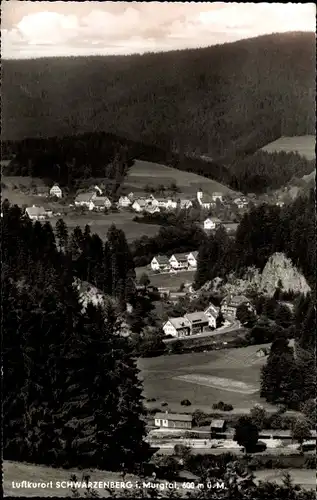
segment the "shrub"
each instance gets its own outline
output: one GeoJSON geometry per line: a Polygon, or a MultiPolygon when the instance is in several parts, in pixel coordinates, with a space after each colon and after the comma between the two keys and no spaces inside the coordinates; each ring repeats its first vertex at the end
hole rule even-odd
{"type": "Polygon", "coordinates": [[[229,404],[224,404],[223,409],[225,411],[232,411],[233,409],[233,405],[229,404]]]}
{"type": "Polygon", "coordinates": [[[156,398],[149,398],[145,401],[150,402],[155,402],[156,400],[156,398]]]}
{"type": "Polygon", "coordinates": [[[227,411],[232,411],[233,409],[233,405],[224,403],[225,402],[219,401],[221,402],[215,403],[212,406],[212,407],[214,410],[227,411]]]}
{"type": "Polygon", "coordinates": [[[168,406],[168,403],[167,402],[163,402],[162,401],[161,406],[164,407],[168,406]]]}
{"type": "Polygon", "coordinates": [[[180,404],[183,406],[190,406],[191,404],[191,402],[187,399],[183,400],[182,400],[180,404]]]}

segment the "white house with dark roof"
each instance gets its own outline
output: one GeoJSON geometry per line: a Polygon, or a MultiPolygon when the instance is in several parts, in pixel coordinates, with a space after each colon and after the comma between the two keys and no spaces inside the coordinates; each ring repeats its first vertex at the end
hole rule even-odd
{"type": "Polygon", "coordinates": [[[118,202],[118,206],[122,208],[126,208],[130,206],[132,203],[131,199],[127,196],[120,196],[118,202]]]}
{"type": "Polygon", "coordinates": [[[169,270],[170,266],[169,258],[167,256],[163,255],[154,256],[150,264],[152,270],[155,271],[160,271],[169,270]]]}
{"type": "Polygon", "coordinates": [[[209,218],[205,219],[203,224],[204,230],[213,230],[217,228],[221,223],[220,219],[216,217],[207,217],[209,218]]]}
{"type": "Polygon", "coordinates": [[[63,195],[61,188],[56,184],[54,184],[51,188],[49,194],[53,197],[62,198],[62,193],[63,195]]]}
{"type": "Polygon", "coordinates": [[[191,326],[191,335],[193,335],[201,333],[209,329],[209,318],[204,314],[206,313],[198,311],[196,312],[190,313],[186,313],[184,316],[189,322],[191,326]]]}
{"type": "Polygon", "coordinates": [[[166,411],[165,413],[161,412],[157,412],[154,417],[154,423],[156,427],[174,428],[185,429],[191,429],[192,427],[193,418],[192,415],[173,413],[166,411]]]}
{"type": "Polygon", "coordinates": [[[239,306],[244,305],[250,310],[254,309],[249,299],[243,295],[239,295],[233,296],[229,295],[225,297],[221,303],[221,311],[224,317],[227,318],[235,319],[236,317],[237,310],[239,306]]]}
{"type": "Polygon", "coordinates": [[[216,324],[217,318],[219,314],[219,308],[210,303],[208,307],[205,309],[204,313],[207,317],[209,322],[209,327],[214,329],[216,328],[216,324]]]}
{"type": "Polygon", "coordinates": [[[94,206],[93,205],[94,210],[98,211],[102,211],[110,208],[112,204],[108,197],[104,196],[96,196],[93,200],[92,202],[94,206]]]}
{"type": "Polygon", "coordinates": [[[75,206],[80,206],[88,208],[89,210],[93,210],[94,206],[93,202],[97,196],[96,197],[96,192],[89,192],[85,193],[79,193],[76,197],[74,201],[75,206]]]}
{"type": "Polygon", "coordinates": [[[37,206],[33,205],[32,207],[28,207],[25,209],[25,213],[29,218],[30,220],[35,221],[45,220],[47,216],[47,213],[43,206],[37,206]]]}
{"type": "Polygon", "coordinates": [[[189,268],[194,269],[198,268],[197,267],[197,265],[198,251],[192,251],[194,252],[190,252],[187,256],[187,259],[189,268]]]}
{"type": "Polygon", "coordinates": [[[188,253],[175,253],[177,254],[173,254],[170,258],[169,261],[172,269],[178,270],[181,269],[187,269],[188,267],[188,253]]]}
{"type": "Polygon", "coordinates": [[[166,336],[169,335],[178,338],[189,336],[191,333],[191,324],[187,318],[183,317],[179,317],[175,318],[169,318],[163,326],[163,330],[166,336]]]}
{"type": "Polygon", "coordinates": [[[196,193],[198,203],[202,208],[206,209],[210,209],[210,208],[215,206],[216,204],[212,197],[212,196],[209,195],[202,192],[204,191],[200,190],[196,193]]]}

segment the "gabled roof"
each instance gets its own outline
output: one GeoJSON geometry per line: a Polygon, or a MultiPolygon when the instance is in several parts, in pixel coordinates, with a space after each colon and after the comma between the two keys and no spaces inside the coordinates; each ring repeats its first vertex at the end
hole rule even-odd
{"type": "Polygon", "coordinates": [[[164,264],[168,265],[169,263],[169,258],[167,256],[163,255],[157,255],[159,256],[155,256],[152,260],[155,258],[159,264],[166,265],[164,264]]]}
{"type": "Polygon", "coordinates": [[[217,419],[211,421],[210,427],[215,428],[223,428],[224,424],[225,424],[225,420],[217,419]]]}
{"type": "Polygon", "coordinates": [[[51,189],[56,188],[60,189],[61,190],[60,186],[58,184],[54,184],[51,188],[51,189]]]}
{"type": "Polygon", "coordinates": [[[208,310],[214,317],[217,317],[219,313],[219,308],[217,307],[213,304],[209,304],[207,308],[204,311],[205,315],[208,310]]]}
{"type": "Polygon", "coordinates": [[[193,252],[189,252],[188,257],[190,254],[195,258],[199,257],[198,256],[198,253],[200,252],[197,251],[191,251],[193,252]]]}
{"type": "Polygon", "coordinates": [[[223,302],[227,302],[230,306],[235,307],[237,307],[241,305],[242,304],[250,302],[250,300],[246,297],[243,295],[239,295],[241,296],[231,296],[233,297],[228,296],[223,299],[223,302]]]}
{"type": "Polygon", "coordinates": [[[94,205],[97,206],[103,206],[107,203],[110,203],[110,201],[108,197],[96,197],[93,201],[94,205]]]}
{"type": "Polygon", "coordinates": [[[41,207],[35,206],[31,206],[33,207],[27,207],[26,210],[28,216],[32,217],[45,216],[46,214],[44,207],[40,206],[41,207]]]}
{"type": "Polygon", "coordinates": [[[186,253],[176,253],[171,256],[171,258],[174,257],[179,261],[187,261],[187,258],[189,253],[188,252],[186,253]]]}
{"type": "Polygon", "coordinates": [[[90,192],[86,193],[80,193],[76,196],[75,201],[76,202],[90,202],[95,193],[93,192],[90,192]]]}
{"type": "Polygon", "coordinates": [[[190,328],[191,325],[190,324],[189,320],[185,317],[179,317],[175,318],[169,318],[167,322],[169,322],[174,326],[176,330],[184,328],[190,328]]]}
{"type": "Polygon", "coordinates": [[[178,421],[185,421],[192,422],[193,417],[191,416],[193,415],[182,414],[176,413],[172,413],[166,412],[168,413],[161,412],[159,412],[155,414],[154,418],[157,419],[162,419],[178,421]]]}
{"type": "Polygon", "coordinates": [[[134,202],[134,203],[138,203],[141,207],[145,207],[147,204],[148,203],[146,199],[142,198],[137,198],[134,202]]]}
{"type": "Polygon", "coordinates": [[[209,321],[208,317],[206,316],[204,312],[200,311],[198,311],[196,312],[190,313],[186,313],[185,316],[192,324],[195,323],[195,324],[200,323],[208,323],[209,321]]]}

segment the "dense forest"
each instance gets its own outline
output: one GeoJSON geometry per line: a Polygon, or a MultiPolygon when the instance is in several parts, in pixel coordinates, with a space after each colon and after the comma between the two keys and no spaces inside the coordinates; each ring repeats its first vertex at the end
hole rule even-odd
{"type": "Polygon", "coordinates": [[[123,462],[128,469],[148,459],[148,446],[144,443],[145,425],[143,420],[142,391],[135,362],[135,355],[130,341],[119,335],[120,324],[118,313],[125,310],[125,305],[130,299],[144,318],[143,301],[140,307],[133,285],[134,265],[123,232],[110,227],[106,246],[94,235],[90,235],[88,228],[83,232],[77,227],[69,237],[62,220],[58,226],[56,240],[50,224],[32,223],[23,218],[19,208],[3,202],[1,223],[2,243],[2,317],[4,384],[4,459],[63,466],[102,467],[108,469],[120,469],[123,462]],[[79,300],[79,293],[73,285],[75,278],[89,280],[103,289],[111,298],[106,308],[89,304],[84,311],[79,300]]]}
{"type": "MultiPolygon", "coordinates": [[[[108,143],[116,142],[115,136],[134,143],[132,157],[168,163],[181,169],[199,173],[246,192],[261,192],[270,187],[279,187],[295,175],[308,173],[310,166],[294,166],[294,157],[264,155],[247,158],[264,145],[283,135],[299,135],[314,134],[315,120],[315,34],[297,32],[270,35],[207,48],[146,55],[73,58],[56,58],[20,61],[3,61],[2,80],[4,99],[2,109],[2,139],[9,140],[55,137],[40,147],[40,154],[47,148],[52,159],[48,161],[47,167],[54,161],[68,164],[79,156],[69,150],[67,140],[59,146],[56,137],[108,132],[108,143]],[[207,154],[213,161],[202,161],[198,156],[207,154]],[[58,152],[54,157],[52,147],[58,151],[69,151],[60,157],[58,152]]],[[[97,164],[104,151],[106,164],[112,161],[112,147],[97,136],[89,141],[96,146],[97,164]]],[[[24,170],[28,168],[25,159],[30,158],[30,170],[34,169],[35,151],[38,146],[33,142],[19,148],[24,170]]],[[[83,176],[96,172],[87,147],[77,165],[83,176]]],[[[75,150],[81,151],[79,138],[75,150]]],[[[4,149],[10,149],[11,145],[4,145],[4,149]]]]}

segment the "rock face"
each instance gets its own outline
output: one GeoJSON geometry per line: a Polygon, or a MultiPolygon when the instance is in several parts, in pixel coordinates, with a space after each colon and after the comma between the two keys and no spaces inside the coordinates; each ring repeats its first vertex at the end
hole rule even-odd
{"type": "Polygon", "coordinates": [[[309,292],[310,288],[305,278],[286,256],[282,253],[274,253],[268,260],[262,272],[258,277],[258,291],[268,296],[272,296],[279,285],[284,292],[292,292],[305,294],[309,292]]]}

